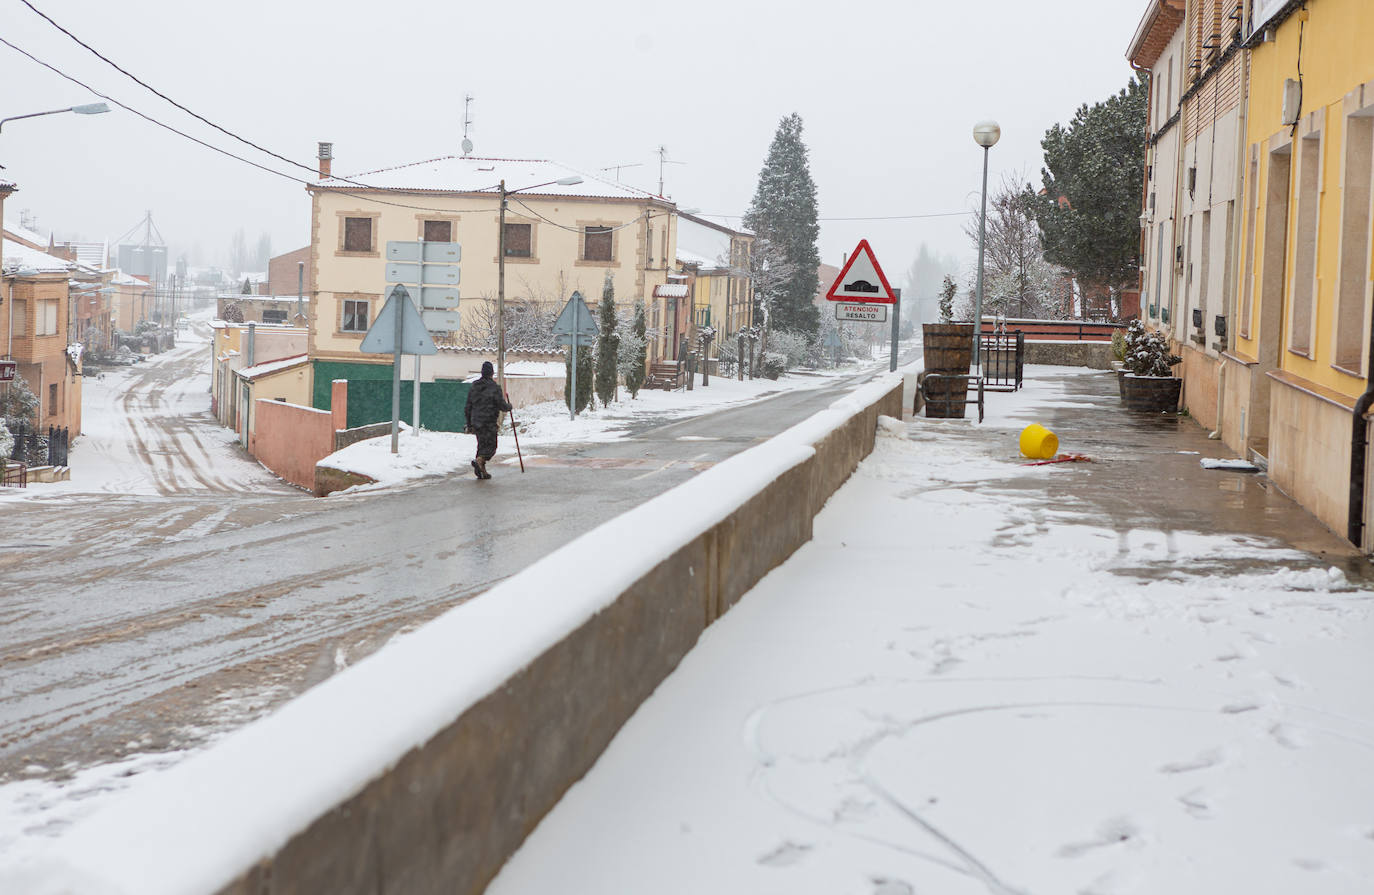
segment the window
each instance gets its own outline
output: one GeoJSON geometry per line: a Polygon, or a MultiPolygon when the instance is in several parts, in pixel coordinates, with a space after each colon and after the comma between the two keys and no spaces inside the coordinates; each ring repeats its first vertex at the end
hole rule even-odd
{"type": "Polygon", "coordinates": [[[35,320],[35,335],[42,336],[55,335],[58,331],[58,300],[40,300],[38,304],[38,313],[35,320]]]}
{"type": "Polygon", "coordinates": [[[452,242],[452,222],[447,220],[425,220],[423,227],[423,239],[427,242],[452,242]]]}
{"type": "Polygon", "coordinates": [[[506,257],[525,258],[532,258],[532,225],[527,223],[505,223],[504,228],[504,248],[506,257]]]}
{"type": "Polygon", "coordinates": [[[365,332],[369,329],[370,315],[370,301],[349,299],[343,301],[343,313],[341,331],[346,332],[365,332]]]}
{"type": "Polygon", "coordinates": [[[262,310],[262,322],[266,324],[283,324],[287,322],[287,312],[284,310],[269,310],[262,310]]]}
{"type": "Polygon", "coordinates": [[[56,416],[58,408],[58,385],[55,383],[49,385],[48,412],[48,416],[56,416]]]}
{"type": "Polygon", "coordinates": [[[600,226],[587,226],[584,231],[584,250],[583,259],[589,261],[612,262],[613,233],[610,227],[600,226]]]}
{"type": "Polygon", "coordinates": [[[1292,297],[1289,348],[1293,352],[1310,356],[1312,349],[1312,338],[1318,228],[1320,177],[1322,147],[1321,134],[1302,137],[1299,142],[1297,183],[1294,262],[1291,292],[1292,297]]]}
{"type": "Polygon", "coordinates": [[[13,325],[13,334],[16,336],[26,336],[28,331],[27,325],[28,309],[28,304],[27,300],[14,300],[13,311],[14,316],[13,325]]]}
{"type": "MultiPolygon", "coordinates": [[[[1342,196],[1342,222],[1339,241],[1339,260],[1337,290],[1337,310],[1334,362],[1336,366],[1358,375],[1362,366],[1365,325],[1364,317],[1369,273],[1371,218],[1371,176],[1374,172],[1374,118],[1365,114],[1346,118],[1345,165],[1342,196]]],[[[1365,109],[1364,113],[1374,113],[1374,109],[1365,109]]]]}
{"type": "Polygon", "coordinates": [[[372,219],[365,217],[345,217],[344,222],[344,235],[343,250],[350,252],[372,252],[372,219]]]}

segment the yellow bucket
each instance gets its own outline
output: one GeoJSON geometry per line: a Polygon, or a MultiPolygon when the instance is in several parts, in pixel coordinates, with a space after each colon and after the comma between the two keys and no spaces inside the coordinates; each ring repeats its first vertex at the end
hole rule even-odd
{"type": "Polygon", "coordinates": [[[1058,440],[1056,434],[1039,424],[1031,424],[1024,429],[1020,436],[1019,442],[1020,450],[1025,457],[1035,460],[1042,460],[1053,459],[1058,453],[1058,440]]]}

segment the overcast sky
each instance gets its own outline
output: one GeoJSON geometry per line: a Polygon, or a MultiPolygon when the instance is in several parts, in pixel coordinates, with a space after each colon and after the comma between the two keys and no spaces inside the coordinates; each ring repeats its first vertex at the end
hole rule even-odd
{"type": "MultiPolygon", "coordinates": [[[[779,117],[800,112],[820,200],[822,260],[835,264],[865,236],[894,281],[901,281],[920,244],[970,258],[958,216],[876,222],[826,219],[963,212],[976,205],[982,156],[969,131],[984,116],[1000,121],[1004,138],[992,151],[992,181],[1005,171],[1027,170],[1038,185],[1043,131],[1124,86],[1132,73],[1123,55],[1146,0],[850,0],[838,3],[698,0],[694,2],[504,2],[232,0],[30,0],[62,25],[143,80],[215,123],[282,155],[313,167],[316,141],[333,141],[336,173],[348,174],[461,151],[464,93],[472,93],[474,155],[554,159],[588,171],[622,163],[621,180],[657,192],[657,145],[667,146],[666,193],[681,205],[724,216],[744,213],[779,117]]],[[[251,245],[266,231],[276,254],[308,244],[309,203],[302,186],[205,149],[122,110],[99,116],[58,115],[9,123],[0,134],[0,175],[20,186],[5,208],[7,218],[29,209],[44,233],[116,240],[150,211],[163,236],[176,247],[199,246],[209,262],[224,262],[233,232],[243,227],[251,245]]],[[[257,163],[310,180],[311,175],[213,131],[134,84],[15,0],[0,0],[0,37],[137,110],[257,163]]],[[[92,94],[0,44],[0,118],[92,101],[92,94]]]]}

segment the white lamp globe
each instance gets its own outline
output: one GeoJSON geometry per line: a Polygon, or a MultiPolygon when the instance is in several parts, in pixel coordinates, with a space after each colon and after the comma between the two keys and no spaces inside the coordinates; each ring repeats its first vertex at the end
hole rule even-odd
{"type": "Polygon", "coordinates": [[[973,129],[973,137],[976,143],[984,148],[990,148],[999,141],[1001,134],[1000,126],[995,121],[985,120],[976,124],[973,129]]]}

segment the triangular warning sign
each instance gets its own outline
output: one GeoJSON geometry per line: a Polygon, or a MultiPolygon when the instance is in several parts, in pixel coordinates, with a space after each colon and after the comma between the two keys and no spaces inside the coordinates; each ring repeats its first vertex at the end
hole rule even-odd
{"type": "Polygon", "coordinates": [[[875,257],[867,240],[863,238],[849,258],[840,274],[828,291],[825,299],[832,301],[896,304],[896,297],[875,257]]]}

